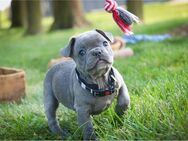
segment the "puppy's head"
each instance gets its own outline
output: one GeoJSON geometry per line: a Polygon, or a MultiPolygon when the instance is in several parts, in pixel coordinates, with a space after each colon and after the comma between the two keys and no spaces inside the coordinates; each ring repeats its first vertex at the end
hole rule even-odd
{"type": "Polygon", "coordinates": [[[107,72],[108,72],[111,67],[113,63],[113,53],[109,42],[113,42],[113,37],[110,33],[106,33],[100,30],[95,30],[83,33],[76,37],[74,37],[70,40],[69,45],[61,50],[61,54],[65,57],[71,57],[76,62],[77,68],[82,74],[87,74],[94,78],[97,78],[102,76],[107,72]]]}

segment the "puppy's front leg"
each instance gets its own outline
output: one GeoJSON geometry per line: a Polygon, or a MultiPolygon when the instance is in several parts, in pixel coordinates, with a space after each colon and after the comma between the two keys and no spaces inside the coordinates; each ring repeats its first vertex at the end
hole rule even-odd
{"type": "Polygon", "coordinates": [[[90,111],[86,111],[88,110],[81,108],[83,109],[78,109],[77,112],[77,118],[79,126],[80,127],[82,128],[83,132],[83,136],[84,140],[91,140],[96,139],[96,137],[93,127],[91,120],[91,118],[89,112],[90,111]]]}
{"type": "Polygon", "coordinates": [[[117,101],[117,104],[115,108],[115,113],[116,111],[117,115],[122,116],[128,108],[130,104],[130,97],[128,93],[128,90],[124,82],[123,82],[122,86],[120,88],[117,101]]]}

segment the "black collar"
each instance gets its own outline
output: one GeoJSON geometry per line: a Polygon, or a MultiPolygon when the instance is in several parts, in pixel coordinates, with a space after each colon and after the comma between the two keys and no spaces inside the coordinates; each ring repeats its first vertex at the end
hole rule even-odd
{"type": "Polygon", "coordinates": [[[78,81],[83,89],[87,90],[94,96],[101,96],[99,97],[110,95],[114,93],[115,91],[115,80],[116,82],[114,74],[113,69],[110,70],[108,80],[108,87],[105,89],[99,89],[98,85],[96,84],[89,84],[84,80],[81,78],[79,73],[77,69],[76,70],[76,74],[78,81]]]}

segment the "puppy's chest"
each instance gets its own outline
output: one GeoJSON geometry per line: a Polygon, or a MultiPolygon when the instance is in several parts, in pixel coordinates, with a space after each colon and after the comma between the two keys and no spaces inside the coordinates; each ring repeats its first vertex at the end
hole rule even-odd
{"type": "Polygon", "coordinates": [[[97,97],[95,100],[95,101],[92,105],[91,113],[94,114],[98,114],[104,111],[105,110],[111,105],[114,98],[114,95],[110,95],[110,96],[101,97],[97,97]]]}

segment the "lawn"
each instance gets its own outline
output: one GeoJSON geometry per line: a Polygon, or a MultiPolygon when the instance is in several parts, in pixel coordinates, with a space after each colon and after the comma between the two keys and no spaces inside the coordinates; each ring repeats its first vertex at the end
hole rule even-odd
{"type": "MultiPolygon", "coordinates": [[[[150,42],[143,42],[133,45],[127,45],[134,50],[135,54],[133,57],[115,60],[114,66],[120,71],[128,87],[131,98],[131,107],[125,116],[121,119],[116,116],[114,112],[114,104],[105,112],[93,118],[94,125],[97,135],[103,140],[119,140],[152,139],[156,140],[163,139],[174,139],[179,140],[188,139],[188,65],[188,37],[183,37],[175,36],[170,39],[158,43],[150,42]]],[[[77,28],[48,33],[36,36],[23,36],[23,29],[0,29],[0,66],[21,68],[26,71],[27,89],[27,96],[23,99],[21,104],[0,104],[0,139],[17,140],[40,140],[48,139],[53,140],[62,139],[58,136],[53,134],[49,131],[44,113],[43,104],[43,80],[48,67],[48,63],[50,59],[59,57],[59,49],[65,46],[72,35],[96,28],[102,29],[106,31],[110,31],[115,35],[121,36],[122,34],[118,28],[113,22],[109,25],[109,21],[113,21],[108,13],[101,12],[87,13],[87,18],[92,22],[92,26],[78,29],[77,28]]],[[[185,24],[188,20],[188,4],[175,4],[165,3],[161,4],[149,4],[144,6],[145,16],[145,23],[134,27],[135,33],[144,34],[152,34],[165,33],[170,31],[178,26],[185,24]]],[[[76,122],[76,115],[71,111],[60,105],[58,112],[58,118],[62,126],[70,131],[71,135],[68,139],[81,139],[80,132],[76,122]]],[[[52,21],[51,19],[44,19],[45,31],[52,21]]]]}

